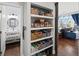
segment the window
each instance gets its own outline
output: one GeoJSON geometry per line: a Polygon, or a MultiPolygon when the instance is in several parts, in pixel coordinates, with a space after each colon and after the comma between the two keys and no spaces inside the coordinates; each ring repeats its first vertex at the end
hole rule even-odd
{"type": "Polygon", "coordinates": [[[73,16],[60,16],[58,22],[58,27],[59,29],[68,28],[73,28],[75,23],[72,17],[73,16]]]}

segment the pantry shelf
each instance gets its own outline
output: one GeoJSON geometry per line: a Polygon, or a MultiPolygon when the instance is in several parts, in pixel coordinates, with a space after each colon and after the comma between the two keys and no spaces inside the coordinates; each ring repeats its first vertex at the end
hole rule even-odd
{"type": "Polygon", "coordinates": [[[39,38],[41,39],[32,40],[31,43],[37,42],[43,40],[45,40],[49,38],[52,38],[52,36],[47,36],[49,37],[39,38]]]}
{"type": "Polygon", "coordinates": [[[31,14],[31,17],[43,18],[50,19],[54,19],[54,17],[48,16],[43,16],[39,15],[31,14]]]}
{"type": "Polygon", "coordinates": [[[53,46],[53,45],[54,44],[50,45],[40,50],[36,51],[30,54],[33,55],[40,52],[49,48],[53,46]]]}
{"type": "Polygon", "coordinates": [[[28,56],[30,55],[34,55],[37,56],[38,55],[39,57],[40,53],[42,56],[44,52],[44,55],[53,54],[53,50],[55,49],[55,35],[54,37],[55,33],[55,4],[53,3],[49,4],[51,3],[45,3],[46,2],[41,3],[32,3],[28,2],[30,3],[25,4],[25,10],[23,10],[27,12],[24,13],[24,21],[25,19],[24,24],[27,28],[27,30],[25,30],[26,35],[24,35],[25,39],[24,43],[25,41],[24,50],[25,48],[24,53],[24,54],[28,56]],[[45,52],[47,51],[51,51],[51,53],[45,52]],[[42,7],[44,6],[47,8],[42,7]],[[45,5],[42,4],[44,3],[45,5]]]}
{"type": "Polygon", "coordinates": [[[46,29],[53,29],[55,27],[43,27],[41,28],[31,28],[31,30],[35,30],[46,29]]]}

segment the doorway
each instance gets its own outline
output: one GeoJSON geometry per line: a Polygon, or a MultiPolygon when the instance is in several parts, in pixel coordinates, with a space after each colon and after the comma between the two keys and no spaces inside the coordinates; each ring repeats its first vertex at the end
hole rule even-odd
{"type": "Polygon", "coordinates": [[[5,2],[2,6],[1,4],[1,10],[2,8],[1,12],[2,10],[1,19],[1,28],[2,32],[1,37],[1,50],[2,54],[0,55],[9,56],[20,56],[22,51],[21,52],[21,47],[22,33],[22,7],[20,6],[16,6],[18,5],[14,6],[15,3],[12,4],[14,5],[10,5],[10,3],[6,4],[5,2]]]}
{"type": "Polygon", "coordinates": [[[77,42],[78,40],[76,38],[76,34],[74,30],[75,28],[77,31],[77,27],[75,27],[75,23],[73,18],[72,15],[75,14],[77,13],[75,12],[79,9],[77,9],[78,7],[78,3],[74,2],[70,2],[64,3],[66,2],[62,2],[60,3],[59,1],[58,6],[59,10],[58,11],[59,15],[57,16],[59,16],[58,23],[58,33],[57,46],[58,52],[58,56],[77,56],[78,55],[78,51],[77,46],[78,45],[77,42]],[[76,10],[74,10],[73,6],[74,6],[76,10]]]}

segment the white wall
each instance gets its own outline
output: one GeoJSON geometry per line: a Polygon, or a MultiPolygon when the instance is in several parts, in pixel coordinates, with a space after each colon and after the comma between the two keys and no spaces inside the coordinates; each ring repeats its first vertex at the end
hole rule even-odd
{"type": "Polygon", "coordinates": [[[58,4],[59,8],[58,7],[59,10],[58,12],[59,14],[60,15],[71,13],[79,11],[79,2],[59,2],[59,6],[58,4]]]}
{"type": "Polygon", "coordinates": [[[16,7],[23,6],[24,3],[22,2],[0,2],[0,5],[4,5],[15,6],[16,7]]]}

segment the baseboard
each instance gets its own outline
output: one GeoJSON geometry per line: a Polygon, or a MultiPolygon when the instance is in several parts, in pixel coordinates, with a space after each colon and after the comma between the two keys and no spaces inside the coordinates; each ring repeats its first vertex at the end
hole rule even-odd
{"type": "Polygon", "coordinates": [[[4,56],[5,52],[5,49],[4,49],[1,55],[2,56],[4,56]]]}
{"type": "Polygon", "coordinates": [[[53,50],[53,54],[55,54],[55,50],[53,50]]]}

